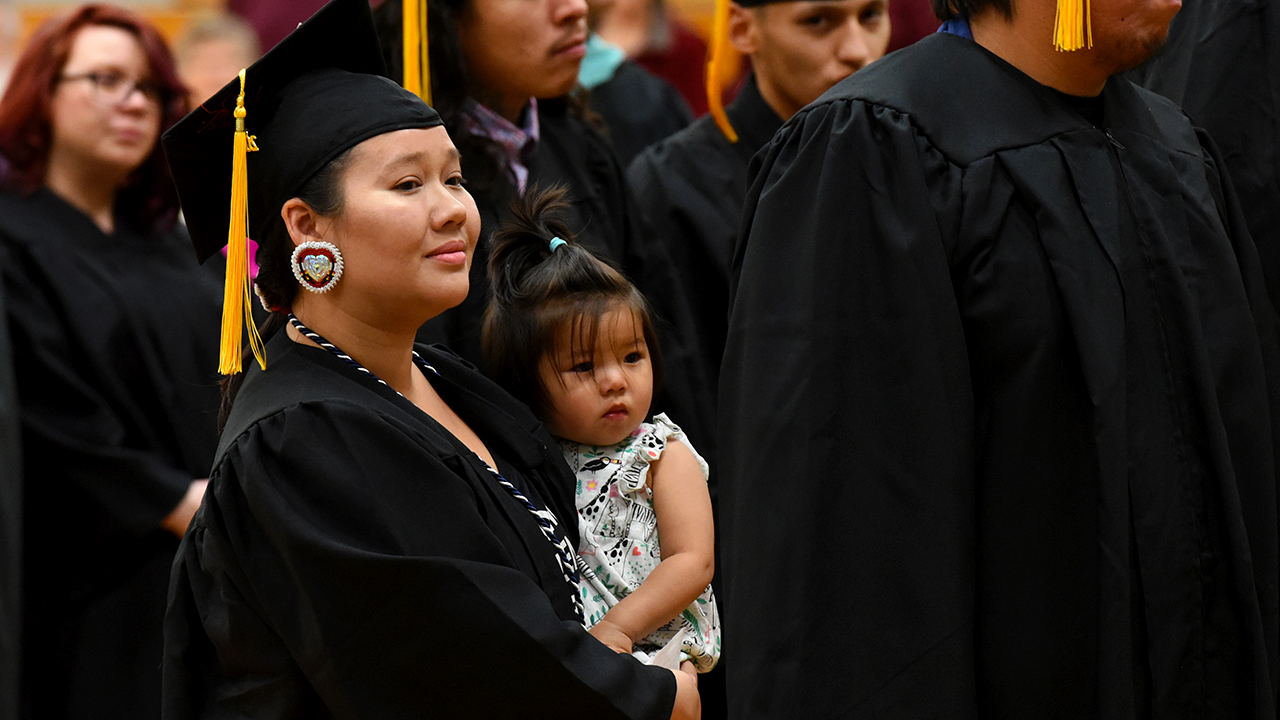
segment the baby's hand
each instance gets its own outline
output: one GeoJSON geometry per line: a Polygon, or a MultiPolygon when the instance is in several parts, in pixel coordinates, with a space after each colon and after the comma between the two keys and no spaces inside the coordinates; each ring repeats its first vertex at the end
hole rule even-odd
{"type": "Polygon", "coordinates": [[[605,617],[588,631],[598,640],[618,653],[631,654],[634,643],[627,633],[605,617]]]}

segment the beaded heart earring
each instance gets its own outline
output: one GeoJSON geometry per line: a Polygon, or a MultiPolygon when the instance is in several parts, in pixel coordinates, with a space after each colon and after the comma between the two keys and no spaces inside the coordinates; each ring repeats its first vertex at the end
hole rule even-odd
{"type": "Polygon", "coordinates": [[[303,288],[314,293],[325,293],[331,290],[341,277],[343,270],[343,260],[339,249],[331,243],[320,241],[310,241],[298,244],[291,256],[291,265],[294,276],[303,288]]]}

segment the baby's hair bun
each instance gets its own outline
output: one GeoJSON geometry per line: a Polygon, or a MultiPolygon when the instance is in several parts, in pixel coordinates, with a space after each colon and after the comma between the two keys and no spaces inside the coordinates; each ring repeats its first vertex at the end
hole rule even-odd
{"type": "Polygon", "coordinates": [[[518,296],[528,274],[553,255],[552,240],[560,240],[556,245],[562,253],[575,246],[574,236],[563,216],[569,210],[568,191],[564,186],[556,185],[543,189],[534,185],[512,206],[513,219],[501,225],[490,237],[489,273],[494,302],[509,303],[518,296]]]}

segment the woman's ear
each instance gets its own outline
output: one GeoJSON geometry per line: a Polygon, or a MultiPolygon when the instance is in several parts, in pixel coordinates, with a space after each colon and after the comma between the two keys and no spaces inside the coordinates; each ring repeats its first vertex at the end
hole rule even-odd
{"type": "Polygon", "coordinates": [[[319,227],[320,218],[306,202],[296,197],[285,202],[281,210],[281,215],[294,246],[310,241],[323,241],[323,235],[319,227]]]}
{"type": "Polygon", "coordinates": [[[731,2],[727,26],[727,39],[736,51],[744,55],[749,55],[759,50],[759,25],[760,19],[755,8],[745,8],[735,2],[731,2]]]}

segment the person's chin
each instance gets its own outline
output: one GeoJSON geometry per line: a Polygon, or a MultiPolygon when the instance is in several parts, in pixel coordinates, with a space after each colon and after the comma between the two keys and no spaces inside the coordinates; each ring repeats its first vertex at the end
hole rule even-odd
{"type": "Polygon", "coordinates": [[[545,76],[547,80],[543,89],[533,96],[541,98],[552,98],[565,96],[571,92],[576,85],[580,64],[577,60],[567,64],[573,65],[570,71],[560,68],[557,72],[549,73],[545,76]]]}
{"type": "Polygon", "coordinates": [[[430,291],[431,305],[436,310],[431,317],[458,306],[463,303],[469,294],[469,282],[464,272],[461,278],[462,282],[447,280],[440,283],[430,291]]]}

